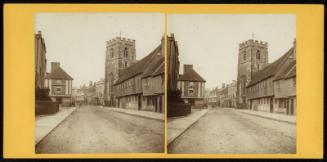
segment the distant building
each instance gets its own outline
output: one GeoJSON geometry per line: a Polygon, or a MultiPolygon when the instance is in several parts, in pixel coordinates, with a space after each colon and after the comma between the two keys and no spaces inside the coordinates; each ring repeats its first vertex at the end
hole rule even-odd
{"type": "Polygon", "coordinates": [[[235,107],[237,106],[236,101],[237,86],[237,82],[234,80],[233,79],[232,84],[231,82],[228,86],[228,107],[235,107]]]}
{"type": "Polygon", "coordinates": [[[284,55],[255,74],[252,79],[246,87],[247,101],[249,104],[249,109],[253,110],[271,112],[282,113],[292,115],[296,115],[296,62],[295,41],[294,43],[294,47],[288,50],[284,55]]]}
{"type": "Polygon", "coordinates": [[[181,97],[186,103],[190,103],[191,104],[193,108],[201,108],[205,104],[204,100],[205,96],[204,94],[205,88],[205,83],[206,81],[193,69],[193,65],[184,65],[184,73],[178,77],[178,89],[182,91],[181,97]]]}
{"type": "Polygon", "coordinates": [[[94,84],[92,81],[90,81],[88,86],[86,87],[85,88],[84,92],[86,103],[86,104],[91,105],[96,105],[97,103],[96,88],[95,82],[94,84]]]}
{"type": "Polygon", "coordinates": [[[220,107],[229,107],[229,103],[228,92],[228,84],[227,87],[225,83],[223,83],[221,88],[220,91],[219,95],[220,107]]]}
{"type": "Polygon", "coordinates": [[[208,105],[213,106],[219,106],[219,99],[217,95],[218,93],[218,89],[217,87],[209,91],[206,97],[206,98],[208,105]]]}
{"type": "Polygon", "coordinates": [[[115,95],[113,89],[114,83],[117,81],[123,70],[134,64],[136,61],[136,59],[135,40],[119,37],[114,38],[114,39],[107,41],[106,48],[105,74],[105,81],[104,94],[105,104],[108,106],[117,106],[115,95]]]}
{"type": "Polygon", "coordinates": [[[101,78],[100,80],[95,83],[96,99],[96,104],[99,105],[104,105],[104,79],[101,78]]]}
{"type": "Polygon", "coordinates": [[[159,112],[163,112],[164,104],[164,44],[164,40],[162,37],[161,44],[157,47],[149,54],[143,58],[132,65],[128,66],[128,62],[126,69],[120,71],[117,81],[114,82],[113,97],[115,100],[114,102],[121,108],[134,109],[152,111],[159,112]]]}
{"type": "Polygon", "coordinates": [[[56,101],[63,106],[71,106],[72,102],[72,84],[73,78],[69,75],[60,67],[60,63],[58,62],[51,62],[51,72],[46,74],[45,81],[45,87],[46,87],[50,89],[50,93],[49,95],[53,101],[56,101]]]}

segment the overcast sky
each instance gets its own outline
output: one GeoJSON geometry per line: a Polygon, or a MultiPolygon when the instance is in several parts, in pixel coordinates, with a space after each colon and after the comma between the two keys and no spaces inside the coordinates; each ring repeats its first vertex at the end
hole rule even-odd
{"type": "Polygon", "coordinates": [[[157,13],[65,13],[61,14],[53,13],[40,13],[35,15],[35,33],[40,29],[45,40],[46,48],[47,52],[46,55],[48,63],[47,71],[50,71],[50,62],[60,62],[62,68],[70,75],[74,78],[73,82],[73,86],[79,86],[83,84],[87,84],[91,81],[97,81],[104,76],[106,41],[118,36],[127,37],[136,41],[136,59],[138,60],[148,54],[160,44],[164,31],[164,15],[157,13]]]}
{"type": "Polygon", "coordinates": [[[272,62],[284,54],[289,49],[293,46],[293,41],[296,36],[296,19],[295,15],[287,14],[288,15],[276,14],[255,15],[247,14],[203,14],[189,15],[180,14],[176,15],[168,15],[167,24],[168,22],[168,33],[174,33],[176,41],[178,41],[180,57],[179,58],[181,63],[180,72],[181,74],[183,71],[183,64],[193,64],[194,69],[206,80],[206,88],[212,88],[217,86],[220,88],[222,83],[230,83],[238,78],[237,77],[238,47],[241,42],[251,39],[254,34],[254,39],[262,41],[268,42],[268,62],[272,62]]]}

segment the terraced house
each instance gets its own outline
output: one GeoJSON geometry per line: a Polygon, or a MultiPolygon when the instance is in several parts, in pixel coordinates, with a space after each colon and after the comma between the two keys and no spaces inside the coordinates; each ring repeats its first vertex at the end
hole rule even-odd
{"type": "Polygon", "coordinates": [[[164,99],[164,38],[161,39],[161,44],[156,47],[152,52],[140,60],[121,71],[116,82],[114,82],[113,93],[116,100],[117,106],[121,108],[134,109],[150,111],[159,112],[163,112],[164,104],[165,100],[164,99]]]}

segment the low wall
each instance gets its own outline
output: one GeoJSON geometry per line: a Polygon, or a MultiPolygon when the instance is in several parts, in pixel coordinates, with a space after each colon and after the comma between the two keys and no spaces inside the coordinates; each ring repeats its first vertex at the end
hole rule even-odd
{"type": "Polygon", "coordinates": [[[176,103],[172,102],[173,103],[168,103],[167,115],[168,117],[185,116],[191,113],[191,106],[192,105],[181,102],[176,103]]]}
{"type": "Polygon", "coordinates": [[[36,109],[35,111],[36,115],[40,115],[53,114],[58,112],[59,110],[59,103],[50,101],[37,101],[36,104],[36,109]]]}

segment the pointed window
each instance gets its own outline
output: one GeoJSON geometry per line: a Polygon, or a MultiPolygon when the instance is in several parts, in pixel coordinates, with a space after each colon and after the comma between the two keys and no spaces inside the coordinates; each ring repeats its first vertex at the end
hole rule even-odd
{"type": "Polygon", "coordinates": [[[128,49],[129,48],[125,47],[124,52],[124,57],[127,58],[128,58],[128,49]]]}
{"type": "Polygon", "coordinates": [[[261,51],[257,50],[256,57],[256,59],[260,59],[260,52],[261,51]]]}
{"type": "Polygon", "coordinates": [[[243,60],[246,60],[246,52],[244,50],[243,55],[243,60]]]}
{"type": "Polygon", "coordinates": [[[114,51],[112,47],[110,50],[111,58],[115,57],[114,56],[114,51]]]}

